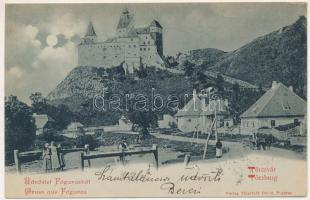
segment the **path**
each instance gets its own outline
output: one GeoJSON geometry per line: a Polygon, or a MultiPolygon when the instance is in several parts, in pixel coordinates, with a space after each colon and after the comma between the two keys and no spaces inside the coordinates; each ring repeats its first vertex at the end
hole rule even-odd
{"type": "MultiPolygon", "coordinates": [[[[252,150],[249,148],[245,148],[241,142],[237,142],[221,141],[224,147],[226,147],[225,146],[229,148],[229,152],[228,154],[223,156],[225,158],[223,159],[239,158],[248,154],[252,154],[252,153],[256,154],[267,155],[277,157],[282,157],[291,159],[304,160],[306,159],[306,153],[298,153],[291,150],[290,150],[279,148],[272,147],[270,150],[266,150],[266,151],[262,150],[258,151],[259,150],[252,150]]],[[[166,135],[158,133],[149,133],[152,135],[157,138],[165,139],[183,142],[192,142],[201,144],[205,144],[206,143],[206,139],[194,139],[186,137],[180,136],[166,135]]],[[[215,145],[215,140],[209,140],[209,145],[215,145]]]]}
{"type": "MultiPolygon", "coordinates": [[[[185,142],[192,142],[201,144],[205,144],[207,140],[206,139],[196,138],[195,139],[187,137],[181,136],[177,136],[161,134],[156,132],[157,133],[149,133],[153,136],[157,138],[172,140],[176,141],[185,142]]],[[[230,146],[234,146],[238,145],[242,146],[242,144],[238,142],[221,141],[223,145],[230,146]]],[[[209,143],[207,144],[214,145],[215,145],[216,141],[214,140],[209,140],[209,143]]]]}

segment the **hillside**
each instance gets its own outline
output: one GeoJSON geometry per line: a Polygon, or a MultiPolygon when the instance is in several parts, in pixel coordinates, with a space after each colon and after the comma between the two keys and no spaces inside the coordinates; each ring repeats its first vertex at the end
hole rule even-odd
{"type": "MultiPolygon", "coordinates": [[[[231,52],[226,52],[215,49],[199,49],[190,51],[184,60],[194,64],[193,70],[198,73],[192,73],[191,77],[185,74],[173,72],[178,68],[160,69],[152,67],[138,71],[129,76],[124,74],[123,68],[119,67],[108,69],[86,66],[79,66],[72,70],[67,76],[48,96],[49,101],[53,104],[66,104],[74,111],[81,111],[86,107],[91,109],[93,99],[95,95],[101,95],[105,86],[110,94],[131,94],[135,95],[142,94],[149,96],[153,87],[156,92],[166,98],[170,95],[176,95],[180,98],[183,98],[185,93],[190,94],[193,88],[199,85],[205,87],[214,85],[216,78],[211,76],[204,77],[201,72],[219,72],[225,75],[249,82],[257,86],[269,87],[273,80],[279,81],[286,85],[292,85],[299,96],[305,97],[306,89],[306,17],[301,17],[293,24],[282,28],[264,36],[260,37],[236,50],[231,52]]],[[[240,111],[241,112],[254,102],[258,98],[257,94],[244,94],[240,111]]],[[[225,87],[231,88],[233,86],[226,83],[225,87]]],[[[113,117],[112,121],[115,121],[119,115],[113,117]]],[[[167,113],[167,109],[160,112],[167,113]]],[[[231,96],[231,94],[225,94],[225,96],[231,96]]],[[[182,105],[185,99],[181,99],[182,105]]]]}
{"type": "Polygon", "coordinates": [[[270,87],[272,80],[280,81],[286,85],[293,85],[296,92],[300,95],[304,97],[306,96],[306,70],[307,66],[306,59],[307,52],[306,23],[306,18],[301,16],[294,24],[282,28],[269,34],[262,36],[234,51],[226,53],[220,53],[217,55],[213,53],[209,54],[209,50],[203,51],[209,55],[197,54],[202,56],[196,56],[191,52],[187,59],[192,61],[194,56],[195,59],[194,63],[201,62],[202,58],[214,57],[215,63],[202,63],[202,68],[207,69],[211,71],[223,73],[223,74],[249,82],[256,85],[261,85],[264,87],[270,87]]]}
{"type": "Polygon", "coordinates": [[[137,73],[127,76],[122,72],[122,68],[115,68],[107,69],[92,67],[85,67],[79,66],[72,70],[67,76],[48,96],[49,102],[55,105],[64,104],[69,106],[71,110],[79,110],[85,104],[92,104],[91,100],[97,95],[101,95],[106,87],[105,95],[120,95],[123,101],[125,97],[125,94],[137,95],[142,94],[149,97],[152,92],[152,88],[154,88],[156,94],[160,94],[165,100],[170,95],[174,95],[182,97],[182,102],[185,93],[192,93],[193,84],[182,74],[174,74],[168,71],[151,67],[149,67],[143,71],[144,73],[137,74],[137,73]],[[139,76],[143,77],[138,78],[139,76]]]}
{"type": "Polygon", "coordinates": [[[222,59],[226,52],[217,49],[211,48],[208,48],[204,49],[198,49],[189,51],[189,55],[187,57],[188,61],[189,61],[197,65],[202,65],[206,67],[210,67],[212,66],[222,59]]]}
{"type": "Polygon", "coordinates": [[[80,66],[82,67],[77,67],[72,70],[61,83],[57,85],[57,87],[46,97],[50,100],[64,99],[67,98],[74,96],[80,96],[81,98],[85,97],[86,98],[91,97],[100,92],[101,92],[104,87],[104,78],[101,73],[101,72],[98,68],[94,67],[90,67],[80,66]]]}

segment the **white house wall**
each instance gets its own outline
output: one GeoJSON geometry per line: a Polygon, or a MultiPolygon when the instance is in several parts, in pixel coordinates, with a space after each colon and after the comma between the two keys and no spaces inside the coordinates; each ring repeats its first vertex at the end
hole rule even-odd
{"type": "Polygon", "coordinates": [[[271,120],[275,120],[275,126],[284,125],[292,123],[294,123],[294,120],[297,119],[300,121],[304,120],[303,119],[303,117],[283,117],[281,118],[242,118],[241,121],[241,134],[245,134],[248,135],[258,131],[258,129],[262,127],[266,127],[271,128],[271,120]]]}

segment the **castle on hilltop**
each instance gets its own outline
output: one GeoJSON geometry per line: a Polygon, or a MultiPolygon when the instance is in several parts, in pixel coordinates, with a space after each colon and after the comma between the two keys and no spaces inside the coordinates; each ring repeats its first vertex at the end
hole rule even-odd
{"type": "Polygon", "coordinates": [[[164,63],[162,58],[163,54],[163,42],[162,27],[158,21],[154,20],[146,27],[139,28],[135,28],[134,19],[134,15],[129,13],[128,9],[124,9],[122,12],[117,25],[115,37],[110,38],[102,42],[97,41],[97,36],[92,22],[89,23],[86,33],[78,47],[78,66],[88,66],[105,67],[105,68],[122,65],[128,73],[132,73],[134,69],[139,67],[141,64],[147,66],[164,67],[164,63]]]}

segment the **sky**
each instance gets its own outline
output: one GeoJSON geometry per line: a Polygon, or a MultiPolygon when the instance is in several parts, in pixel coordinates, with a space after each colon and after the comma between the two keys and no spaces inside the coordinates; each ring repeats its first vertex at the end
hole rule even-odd
{"type": "Polygon", "coordinates": [[[136,27],[148,26],[153,19],[159,21],[163,28],[163,41],[164,55],[172,55],[194,49],[207,48],[215,48],[226,51],[235,50],[258,37],[293,23],[302,15],[306,15],[306,4],[300,3],[198,3],[194,4],[186,3],[164,4],[35,4],[7,4],[5,10],[5,95],[16,95],[21,100],[29,104],[30,93],[41,92],[46,96],[56,87],[77,64],[77,50],[76,46],[85,33],[88,22],[92,21],[99,40],[103,40],[114,36],[116,27],[121,12],[126,6],[135,16],[135,23],[136,27]]]}

